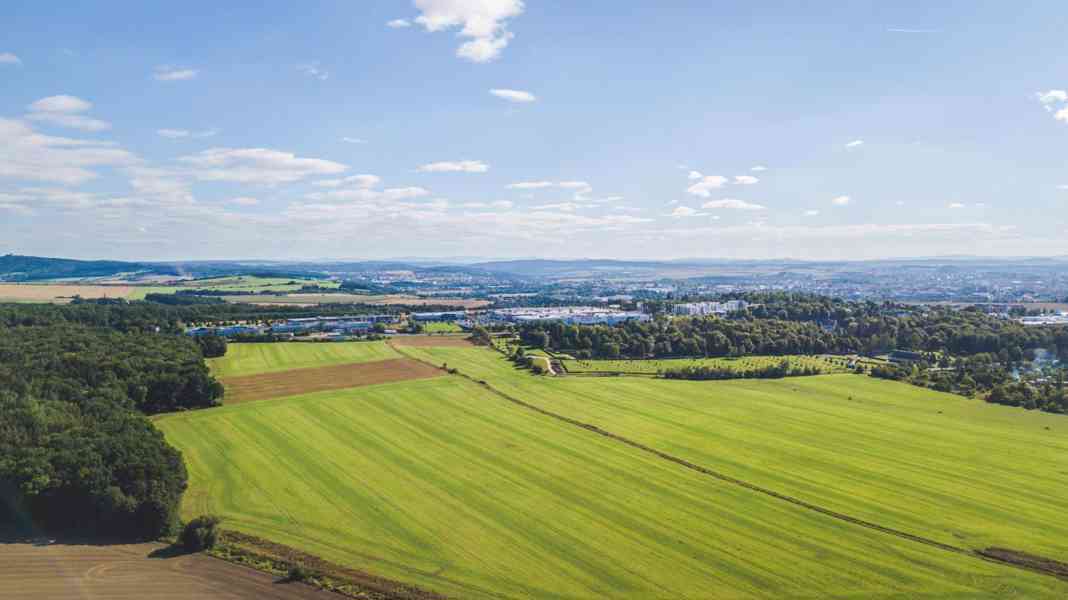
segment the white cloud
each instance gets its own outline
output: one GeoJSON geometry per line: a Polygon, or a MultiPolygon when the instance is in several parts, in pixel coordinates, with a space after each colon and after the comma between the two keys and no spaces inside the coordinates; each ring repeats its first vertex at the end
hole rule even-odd
{"type": "Polygon", "coordinates": [[[489,93],[499,98],[507,100],[511,102],[520,103],[530,103],[537,100],[536,96],[527,91],[508,89],[490,89],[489,93]]]}
{"type": "Polygon", "coordinates": [[[194,138],[203,138],[212,137],[218,134],[218,130],[213,130],[193,131],[182,129],[173,129],[166,128],[162,129],[158,129],[156,132],[159,136],[171,139],[194,138]]]}
{"type": "Polygon", "coordinates": [[[762,172],[767,170],[767,167],[766,167],[762,165],[756,165],[750,169],[750,171],[755,172],[762,172]]]}
{"type": "Polygon", "coordinates": [[[696,216],[699,214],[695,209],[685,206],[678,206],[668,215],[675,218],[680,218],[696,216]]]}
{"type": "Polygon", "coordinates": [[[419,167],[417,171],[426,172],[440,173],[447,172],[482,173],[489,171],[489,165],[481,161],[469,160],[462,160],[460,161],[443,161],[426,164],[419,167]]]}
{"type": "Polygon", "coordinates": [[[736,199],[729,199],[725,199],[707,202],[702,205],[702,209],[725,209],[738,210],[755,211],[766,210],[765,206],[736,199]]]}
{"type": "Polygon", "coordinates": [[[268,185],[294,182],[311,176],[343,173],[349,167],[329,160],[298,157],[291,153],[262,148],[245,148],[241,149],[221,148],[212,148],[196,154],[178,159],[193,168],[192,175],[196,178],[205,181],[225,181],[268,185]]]}
{"type": "Polygon", "coordinates": [[[508,189],[518,189],[522,190],[539,189],[551,187],[554,185],[552,181],[527,181],[525,182],[518,182],[509,184],[505,187],[508,189]]]}
{"type": "Polygon", "coordinates": [[[937,29],[904,28],[892,27],[885,31],[893,33],[916,34],[930,34],[941,33],[941,30],[937,29]]]}
{"type": "Polygon", "coordinates": [[[39,99],[26,107],[31,111],[26,118],[35,121],[48,123],[59,126],[73,128],[93,132],[110,129],[110,123],[80,114],[89,110],[93,106],[89,102],[77,97],[66,95],[59,95],[39,99]]]}
{"type": "Polygon", "coordinates": [[[966,207],[966,205],[962,203],[958,202],[948,203],[948,208],[953,209],[962,209],[966,207]]]}
{"type": "Polygon", "coordinates": [[[405,19],[393,19],[386,23],[387,27],[394,28],[406,28],[411,26],[411,22],[405,19]]]}
{"type": "Polygon", "coordinates": [[[503,201],[496,201],[488,203],[482,202],[468,202],[461,205],[462,208],[470,209],[483,208],[510,209],[514,206],[513,202],[501,200],[503,201]]]}
{"type": "Polygon", "coordinates": [[[30,104],[27,108],[32,112],[74,113],[86,112],[92,107],[91,103],[82,99],[73,96],[65,95],[57,95],[40,99],[30,104]]]}
{"type": "Polygon", "coordinates": [[[1065,185],[1059,185],[1058,188],[1060,190],[1068,190],[1068,184],[1063,184],[1065,185]]]}
{"type": "Polygon", "coordinates": [[[734,176],[735,183],[741,185],[750,185],[758,183],[760,181],[757,177],[746,175],[734,176]]]}
{"type": "Polygon", "coordinates": [[[167,65],[162,65],[154,68],[153,77],[159,81],[175,81],[190,80],[196,78],[200,70],[188,68],[180,68],[167,65]]]}
{"type": "Polygon", "coordinates": [[[1054,116],[1056,120],[1062,121],[1068,123],[1068,106],[1056,112],[1054,116]]]}
{"type": "Polygon", "coordinates": [[[562,202],[560,203],[555,203],[537,206],[533,207],[533,210],[546,210],[557,211],[571,212],[588,207],[585,205],[572,202],[562,202]]]}
{"type": "Polygon", "coordinates": [[[230,200],[229,203],[241,206],[254,206],[259,204],[259,200],[255,198],[251,197],[235,197],[230,200]]]}
{"type": "Polygon", "coordinates": [[[0,64],[7,64],[22,65],[22,62],[20,58],[14,54],[9,52],[0,53],[0,64]]]}
{"type": "Polygon", "coordinates": [[[347,137],[343,137],[340,139],[344,142],[352,144],[366,144],[367,142],[366,140],[361,138],[347,137]]]}
{"type": "Polygon", "coordinates": [[[849,205],[852,201],[851,197],[847,195],[843,195],[836,197],[831,200],[832,204],[836,206],[845,206],[849,205]]]}
{"type": "Polygon", "coordinates": [[[804,216],[812,217],[813,216],[817,216],[821,213],[820,212],[819,210],[811,209],[812,210],[807,210],[804,212],[804,216]]]}
{"type": "MultiPolygon", "coordinates": [[[[353,188],[310,193],[304,196],[308,199],[317,201],[334,202],[372,203],[387,202],[426,197],[431,195],[430,191],[424,188],[412,186],[414,187],[390,188],[382,190],[375,190],[367,188],[353,188]]],[[[366,208],[367,204],[360,204],[366,208]]]]}
{"type": "Polygon", "coordinates": [[[713,176],[704,176],[698,181],[686,189],[688,194],[706,198],[711,196],[713,190],[721,188],[728,182],[728,178],[714,174],[713,176]]]}
{"type": "Polygon", "coordinates": [[[376,186],[381,182],[381,178],[375,175],[369,174],[360,174],[338,179],[321,180],[313,182],[314,186],[333,188],[350,185],[362,188],[370,188],[376,186]]]}
{"type": "Polygon", "coordinates": [[[78,115],[62,113],[30,113],[26,118],[35,121],[48,123],[59,126],[82,130],[82,131],[95,132],[107,130],[111,128],[111,124],[102,120],[90,118],[82,115],[78,115]]]}
{"type": "Polygon", "coordinates": [[[693,180],[697,180],[702,178],[704,176],[699,172],[694,170],[690,170],[688,174],[688,179],[693,180]]]}
{"type": "Polygon", "coordinates": [[[584,181],[562,181],[557,184],[560,188],[571,189],[592,190],[592,186],[588,182],[584,181]]]}
{"type": "Polygon", "coordinates": [[[323,69],[317,61],[315,62],[300,65],[296,68],[308,76],[324,81],[329,78],[330,74],[327,70],[323,69]]]}
{"type": "Polygon", "coordinates": [[[845,146],[847,148],[853,148],[858,147],[864,144],[863,140],[858,139],[847,143],[845,146]]]}
{"type": "Polygon", "coordinates": [[[1058,103],[1064,103],[1068,102],[1068,90],[1058,90],[1053,89],[1043,92],[1039,92],[1035,94],[1040,103],[1044,105],[1052,105],[1058,103]]]}
{"type": "Polygon", "coordinates": [[[483,63],[496,59],[514,36],[507,28],[507,20],[519,16],[524,10],[523,0],[415,0],[415,5],[421,14],[414,20],[430,32],[436,32],[456,27],[461,28],[458,36],[469,39],[457,49],[456,55],[472,62],[483,63]]]}
{"type": "Polygon", "coordinates": [[[139,160],[135,155],[116,147],[114,143],[92,140],[85,140],[41,135],[23,121],[0,118],[0,178],[53,182],[69,185],[82,183],[99,177],[92,167],[111,167],[135,164],[139,160]]]}

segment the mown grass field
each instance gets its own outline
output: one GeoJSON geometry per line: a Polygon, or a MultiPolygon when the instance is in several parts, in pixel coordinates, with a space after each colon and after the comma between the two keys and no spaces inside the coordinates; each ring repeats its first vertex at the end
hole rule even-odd
{"type": "Polygon", "coordinates": [[[975,549],[999,545],[1068,562],[1068,472],[1068,417],[995,405],[907,385],[851,374],[784,379],[710,382],[666,381],[643,378],[537,378],[518,370],[490,349],[407,348],[404,353],[453,366],[525,401],[627,437],[701,465],[847,514],[954,545],[975,549]]]}
{"type": "MultiPolygon", "coordinates": [[[[191,483],[183,511],[187,518],[206,512],[222,515],[225,526],[296,546],[331,560],[461,598],[671,598],[1061,598],[1068,593],[1068,583],[876,532],[705,476],[618,442],[517,406],[478,384],[456,376],[291,397],[168,416],[155,422],[186,457],[191,483]]],[[[543,390],[554,409],[592,401],[591,411],[605,409],[606,398],[577,395],[606,383],[597,379],[547,380],[515,371],[489,349],[404,348],[402,352],[424,355],[508,384],[512,389],[543,390]]],[[[645,387],[642,414],[625,411],[626,421],[641,430],[672,426],[679,408],[656,405],[676,390],[651,398],[645,387]]],[[[794,428],[802,425],[788,412],[779,419],[783,444],[803,444],[794,428]]],[[[623,382],[639,386],[705,385],[705,395],[720,385],[631,379],[623,382]]],[[[767,397],[791,393],[789,386],[750,381],[767,397]]],[[[1031,482],[1026,476],[992,472],[1006,488],[1031,482]]],[[[844,451],[859,453],[877,441],[869,432],[844,451]]],[[[817,378],[832,391],[853,381],[839,376],[817,378]]],[[[794,459],[795,472],[779,475],[806,482],[804,460],[794,459]]],[[[745,426],[745,416],[735,415],[736,426],[745,426]]],[[[801,394],[798,403],[815,401],[801,394]]],[[[782,460],[777,450],[767,459],[782,460]]]]}
{"type": "Polygon", "coordinates": [[[382,341],[361,342],[291,342],[269,343],[230,343],[226,356],[207,360],[214,375],[222,379],[234,377],[298,369],[401,358],[389,345],[382,341]]]}
{"type": "Polygon", "coordinates": [[[440,333],[462,333],[463,329],[456,323],[444,322],[428,322],[422,324],[425,332],[429,334],[440,333]]]}
{"type": "Polygon", "coordinates": [[[688,367],[710,367],[723,368],[742,373],[780,364],[784,360],[788,361],[793,368],[814,367],[827,374],[845,371],[846,359],[830,358],[811,356],[752,356],[750,357],[643,360],[563,360],[562,363],[567,371],[574,374],[609,374],[616,373],[654,375],[662,371],[680,369],[688,367]]]}

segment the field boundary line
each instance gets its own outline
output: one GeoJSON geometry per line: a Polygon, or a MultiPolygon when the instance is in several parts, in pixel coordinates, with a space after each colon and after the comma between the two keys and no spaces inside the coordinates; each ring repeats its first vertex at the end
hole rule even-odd
{"type": "MultiPolygon", "coordinates": [[[[948,544],[849,515],[755,484],[697,464],[588,423],[545,409],[510,395],[492,386],[487,382],[455,370],[451,373],[481,386],[504,400],[537,413],[591,432],[626,445],[704,475],[838,520],[941,550],[1068,581],[1068,576],[1057,569],[1037,567],[1030,564],[1002,558],[996,553],[991,553],[986,550],[973,550],[948,544]]],[[[394,349],[412,359],[431,366],[437,366],[421,358],[409,355],[397,348],[394,349]]]]}

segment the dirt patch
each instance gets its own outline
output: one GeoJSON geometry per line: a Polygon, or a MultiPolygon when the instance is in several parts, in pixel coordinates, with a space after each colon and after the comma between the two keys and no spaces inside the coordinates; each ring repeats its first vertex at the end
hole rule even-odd
{"type": "Polygon", "coordinates": [[[1068,580],[1068,563],[1005,548],[992,547],[976,551],[980,556],[1000,562],[1022,567],[1031,570],[1068,580]]]}
{"type": "Polygon", "coordinates": [[[329,390],[343,389],[398,381],[431,378],[444,375],[443,370],[406,358],[379,361],[300,369],[255,375],[226,378],[221,380],[226,388],[224,404],[234,404],[329,390]]]}
{"type": "Polygon", "coordinates": [[[348,596],[378,600],[445,600],[444,596],[417,587],[338,565],[302,551],[258,537],[233,531],[225,531],[222,538],[223,544],[217,553],[226,559],[244,563],[249,561],[271,571],[282,573],[291,565],[298,564],[314,573],[315,580],[348,596]]]}
{"type": "Polygon", "coordinates": [[[75,598],[139,599],[148,598],[165,598],[177,600],[232,600],[236,599],[297,600],[312,599],[327,600],[340,596],[301,584],[278,585],[272,575],[200,554],[189,554],[168,558],[154,558],[149,555],[161,556],[163,545],[154,543],[102,545],[13,543],[0,543],[0,595],[6,600],[29,600],[75,598]]]}
{"type": "Polygon", "coordinates": [[[438,347],[467,348],[476,347],[467,338],[466,334],[461,335],[398,335],[390,338],[390,343],[396,346],[403,347],[438,347]]]}

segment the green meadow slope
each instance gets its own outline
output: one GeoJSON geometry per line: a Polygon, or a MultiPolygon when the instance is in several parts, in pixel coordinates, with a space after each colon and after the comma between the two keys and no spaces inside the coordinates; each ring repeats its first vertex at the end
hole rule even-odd
{"type": "Polygon", "coordinates": [[[1005,597],[1056,598],[1068,593],[1065,582],[871,531],[682,468],[651,455],[506,402],[482,386],[455,376],[300,396],[175,415],[156,422],[170,441],[183,451],[192,480],[183,511],[186,517],[209,512],[223,516],[226,526],[307,550],[328,559],[461,598],[984,598],[1005,597]]]}
{"type": "Polygon", "coordinates": [[[305,368],[320,367],[351,363],[360,363],[401,358],[389,345],[381,341],[366,342],[321,342],[241,343],[229,345],[226,356],[207,360],[214,375],[221,378],[251,375],[305,368]]]}
{"type": "Polygon", "coordinates": [[[405,353],[436,363],[445,362],[526,402],[599,427],[708,468],[848,515],[971,550],[999,545],[1068,562],[1068,457],[1068,417],[993,405],[903,384],[854,375],[834,375],[773,380],[740,380],[717,382],[662,381],[639,378],[536,378],[516,370],[498,354],[485,349],[404,349],[405,353]]]}

